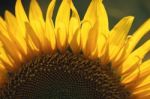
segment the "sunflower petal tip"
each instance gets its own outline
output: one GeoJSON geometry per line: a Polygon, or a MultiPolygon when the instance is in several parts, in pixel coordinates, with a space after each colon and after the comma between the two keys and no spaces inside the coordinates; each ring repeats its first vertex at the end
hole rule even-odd
{"type": "Polygon", "coordinates": [[[10,13],[7,9],[4,14],[7,15],[9,13],[10,13]]]}
{"type": "Polygon", "coordinates": [[[126,20],[133,21],[135,17],[133,16],[129,16],[125,17],[126,20]]]}
{"type": "Polygon", "coordinates": [[[6,10],[4,14],[5,20],[7,17],[8,16],[12,14],[10,11],[6,10]]]}

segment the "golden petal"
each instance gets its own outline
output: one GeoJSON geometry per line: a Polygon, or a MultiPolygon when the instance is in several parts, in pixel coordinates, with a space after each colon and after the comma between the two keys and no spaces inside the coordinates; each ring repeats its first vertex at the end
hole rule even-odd
{"type": "Polygon", "coordinates": [[[86,47],[87,37],[88,39],[88,34],[90,30],[95,23],[96,22],[96,18],[97,14],[96,16],[97,12],[97,0],[92,0],[87,10],[83,20],[84,21],[82,25],[81,32],[81,46],[83,51],[84,51],[86,47]]]}
{"type": "Polygon", "coordinates": [[[16,18],[20,28],[22,30],[24,37],[25,35],[25,22],[28,22],[28,19],[24,10],[21,0],[17,0],[16,2],[15,11],[16,18]]]}
{"type": "Polygon", "coordinates": [[[56,42],[55,35],[54,26],[52,18],[54,8],[56,0],[52,0],[48,7],[47,13],[46,16],[46,31],[45,35],[49,42],[50,43],[46,45],[51,47],[49,47],[50,49],[48,50],[52,51],[56,49],[56,42]]]}
{"type": "MultiPolygon", "coordinates": [[[[41,46],[42,48],[41,43],[35,32],[29,23],[26,22],[25,24],[26,26],[26,34],[28,38],[29,36],[28,40],[30,38],[36,47],[35,49],[34,45],[33,47],[31,43],[32,51],[33,50],[36,50],[37,47],[37,49],[41,50],[41,46]]],[[[30,43],[32,42],[28,42],[30,43]]]]}
{"type": "Polygon", "coordinates": [[[67,36],[68,38],[68,29],[70,16],[70,12],[71,0],[62,0],[62,2],[60,6],[56,17],[55,26],[56,32],[57,46],[60,51],[64,51],[65,47],[66,48],[68,42],[67,38],[68,40],[67,36]]]}
{"type": "MultiPolygon", "coordinates": [[[[105,8],[102,2],[102,0],[96,0],[97,2],[97,20],[99,24],[98,37],[97,43],[98,53],[97,51],[99,58],[100,56],[106,57],[108,57],[106,55],[104,56],[104,52],[103,54],[104,50],[103,52],[104,47],[107,48],[108,46],[107,45],[105,46],[105,45],[107,41],[108,33],[109,31],[108,18],[105,8]]],[[[108,52],[106,51],[105,51],[106,54],[108,52]]]]}
{"type": "Polygon", "coordinates": [[[71,3],[71,9],[72,13],[69,24],[69,32],[68,37],[69,35],[68,39],[68,43],[69,43],[71,48],[74,53],[78,53],[80,49],[80,18],[76,9],[77,8],[75,8],[73,3],[71,3]]]}
{"type": "Polygon", "coordinates": [[[133,33],[133,34],[130,38],[127,43],[128,43],[128,47],[126,49],[126,56],[128,56],[133,50],[139,41],[145,34],[150,32],[150,19],[149,19],[134,32],[136,33],[133,33]]]}
{"type": "Polygon", "coordinates": [[[42,49],[43,53],[46,48],[47,47],[45,41],[46,43],[45,39],[46,41],[45,36],[45,24],[42,13],[41,9],[37,2],[37,0],[31,0],[29,12],[29,15],[30,23],[35,32],[39,39],[41,43],[42,47],[42,49]]]}
{"type": "Polygon", "coordinates": [[[140,47],[130,54],[128,58],[124,61],[118,70],[120,70],[122,74],[126,72],[129,73],[130,73],[129,70],[136,65],[138,65],[139,61],[143,59],[143,58],[146,54],[147,53],[150,51],[150,46],[149,48],[150,42],[150,40],[149,40],[146,42],[140,47]]]}
{"type": "MultiPolygon", "coordinates": [[[[3,44],[4,47],[7,54],[11,56],[10,57],[15,61],[17,67],[18,63],[19,65],[21,61],[22,63],[22,59],[21,55],[16,46],[14,43],[15,42],[11,42],[13,41],[9,39],[4,35],[3,34],[0,30],[0,39],[3,44]],[[13,49],[13,50],[12,51],[12,49],[13,49]]],[[[15,68],[15,67],[14,66],[14,68],[15,68]]]]}
{"type": "Polygon", "coordinates": [[[16,44],[16,46],[20,52],[21,53],[25,56],[27,52],[26,51],[27,48],[26,45],[24,38],[25,38],[25,33],[21,31],[21,28],[23,27],[19,27],[18,29],[18,23],[16,17],[8,11],[6,11],[5,14],[6,24],[7,30],[5,31],[8,31],[8,35],[9,37],[7,38],[11,38],[16,44]]]}
{"type": "MultiPolygon", "coordinates": [[[[149,73],[150,69],[149,67],[150,61],[150,60],[148,60],[144,62],[139,66],[137,66],[139,67],[132,72],[127,75],[122,81],[122,82],[126,84],[127,83],[129,83],[135,80],[136,81],[136,85],[134,82],[133,86],[134,84],[134,87],[138,88],[136,87],[143,86],[142,82],[143,83],[143,82],[146,78],[147,77],[150,75],[150,71],[149,73]]],[[[132,85],[130,86],[131,85],[127,85],[132,88],[132,85]]],[[[149,84],[149,82],[145,83],[144,84],[149,84]]]]}
{"type": "Polygon", "coordinates": [[[109,41],[109,55],[111,60],[116,57],[119,52],[123,46],[125,42],[126,38],[132,24],[134,17],[132,16],[127,16],[129,17],[125,17],[117,23],[114,27],[110,32],[109,41]]]}
{"type": "Polygon", "coordinates": [[[82,26],[81,31],[81,46],[83,51],[85,51],[86,47],[87,40],[88,38],[89,32],[95,23],[96,22],[98,22],[97,27],[99,27],[97,31],[98,35],[96,36],[98,36],[97,41],[97,50],[94,52],[96,56],[103,56],[102,55],[102,50],[106,42],[105,36],[107,36],[107,33],[109,29],[108,26],[108,19],[106,11],[103,5],[102,0],[101,1],[97,0],[92,0],[90,4],[84,17],[82,26]],[[96,54],[97,52],[97,55],[96,54]]]}
{"type": "Polygon", "coordinates": [[[67,32],[66,25],[60,22],[59,23],[58,28],[55,30],[57,30],[56,33],[56,37],[57,47],[61,52],[65,51],[65,49],[67,45],[67,32]]]}
{"type": "Polygon", "coordinates": [[[88,34],[88,37],[86,45],[85,55],[88,56],[91,54],[92,54],[93,50],[94,52],[97,47],[97,43],[98,31],[98,27],[99,29],[98,25],[99,27],[98,22],[96,22],[92,28],[90,30],[88,34]]]}

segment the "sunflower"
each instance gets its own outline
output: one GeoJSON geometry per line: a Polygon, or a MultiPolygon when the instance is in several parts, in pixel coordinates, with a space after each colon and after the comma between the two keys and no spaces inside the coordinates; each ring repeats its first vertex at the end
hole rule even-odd
{"type": "Polygon", "coordinates": [[[62,1],[57,13],[55,24],[52,19],[56,0],[51,0],[51,1],[48,7],[45,20],[44,19],[40,8],[36,0],[31,0],[29,11],[29,18],[26,14],[22,5],[21,0],[17,0],[15,8],[15,15],[14,15],[8,11],[5,12],[5,20],[0,16],[0,89],[0,98],[3,99],[150,99],[150,71],[150,60],[143,61],[144,56],[150,51],[150,40],[147,40],[144,44],[137,48],[134,48],[143,36],[150,31],[150,19],[143,23],[132,35],[127,35],[133,22],[134,18],[133,16],[128,16],[123,18],[110,30],[109,28],[108,17],[104,6],[101,0],[92,0],[84,16],[83,20],[81,20],[75,7],[72,0],[62,0],[62,1]]]}

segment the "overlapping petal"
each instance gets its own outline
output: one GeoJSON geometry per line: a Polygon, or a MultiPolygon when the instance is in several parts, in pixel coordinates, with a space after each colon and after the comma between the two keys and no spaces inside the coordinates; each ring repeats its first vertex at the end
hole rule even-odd
{"type": "Polygon", "coordinates": [[[77,8],[75,8],[73,3],[71,3],[71,9],[72,13],[69,23],[69,31],[68,38],[68,42],[71,48],[74,53],[78,53],[80,50],[80,34],[81,36],[80,31],[80,18],[76,9],[77,8]]]}
{"type": "Polygon", "coordinates": [[[40,50],[45,51],[46,46],[45,39],[46,41],[45,34],[45,22],[44,21],[42,12],[40,7],[36,0],[31,0],[29,12],[29,17],[30,23],[35,32],[38,37],[41,43],[42,47],[42,49],[40,50]]]}
{"type": "Polygon", "coordinates": [[[121,20],[120,19],[120,23],[119,21],[110,32],[109,43],[109,54],[110,60],[112,60],[116,57],[119,52],[123,47],[125,44],[127,36],[128,33],[132,24],[134,18],[131,16],[127,17],[126,17],[121,20]]]}
{"type": "Polygon", "coordinates": [[[52,21],[53,12],[56,0],[52,0],[48,7],[46,17],[46,21],[45,25],[46,23],[46,28],[45,35],[47,39],[49,44],[47,44],[47,45],[50,51],[51,50],[52,51],[56,49],[56,41],[54,28],[53,19],[52,21]]]}
{"type": "Polygon", "coordinates": [[[121,64],[120,68],[117,69],[120,70],[122,74],[128,73],[128,74],[132,72],[134,70],[133,67],[137,68],[139,63],[140,63],[146,54],[150,51],[150,46],[149,48],[150,42],[150,40],[149,40],[146,42],[140,47],[131,53],[127,59],[121,64]]]}
{"type": "Polygon", "coordinates": [[[56,32],[55,30],[56,34],[56,38],[57,46],[60,51],[64,51],[67,45],[68,40],[67,36],[68,38],[68,29],[70,16],[70,12],[71,0],[62,0],[62,2],[57,13],[55,24],[55,28],[56,32]]]}
{"type": "Polygon", "coordinates": [[[147,21],[136,30],[130,38],[127,43],[128,43],[128,47],[126,47],[126,56],[128,56],[133,50],[137,44],[141,39],[144,35],[147,35],[145,34],[150,32],[150,19],[147,20],[147,21]]]}

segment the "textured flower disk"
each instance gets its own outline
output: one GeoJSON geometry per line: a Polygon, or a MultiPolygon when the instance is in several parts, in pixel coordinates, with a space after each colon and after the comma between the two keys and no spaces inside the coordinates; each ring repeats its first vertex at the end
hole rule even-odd
{"type": "MultiPolygon", "coordinates": [[[[119,86],[124,86],[131,94],[130,99],[150,99],[150,63],[150,59],[143,61],[144,56],[150,51],[150,38],[143,44],[139,47],[135,49],[136,46],[143,36],[150,32],[150,19],[146,20],[132,35],[127,35],[130,29],[134,19],[133,15],[122,18],[112,29],[109,29],[109,25],[107,13],[103,4],[102,0],[92,0],[87,10],[83,19],[81,20],[77,10],[74,5],[72,0],[62,0],[61,4],[58,10],[55,22],[55,24],[52,19],[54,7],[55,7],[56,0],[51,0],[47,10],[46,17],[44,21],[41,9],[36,0],[31,0],[29,11],[29,16],[27,16],[22,5],[21,0],[17,0],[15,8],[15,15],[6,10],[4,19],[0,16],[0,87],[1,87],[0,91],[3,95],[6,89],[10,95],[8,89],[14,91],[13,89],[9,89],[11,84],[16,87],[14,82],[21,82],[24,80],[18,80],[17,76],[22,77],[21,75],[24,71],[27,75],[30,70],[32,65],[25,66],[29,63],[34,59],[36,60],[36,58],[46,54],[55,56],[55,54],[60,52],[59,56],[66,53],[68,49],[71,49],[72,57],[70,55],[70,58],[74,57],[78,59],[81,54],[83,55],[83,61],[85,58],[89,61],[94,61],[97,59],[99,59],[100,64],[94,63],[98,66],[95,71],[93,68],[84,68],[87,65],[83,65],[83,72],[87,69],[88,70],[95,74],[97,70],[102,70],[103,73],[108,67],[112,68],[110,72],[115,72],[113,75],[117,74],[120,78],[118,78],[119,82],[119,86]],[[27,67],[27,73],[23,70],[27,67]]],[[[65,76],[64,71],[70,68],[66,66],[63,72],[58,73],[57,71],[58,75],[53,75],[57,77],[61,75],[65,76]]],[[[36,76],[37,80],[42,79],[37,76],[43,77],[48,75],[41,76],[37,73],[34,73],[39,76],[33,75],[30,76],[36,76]]],[[[51,78],[53,74],[50,72],[55,72],[50,70],[49,74],[51,78]]],[[[42,68],[43,71],[48,71],[49,69],[45,66],[46,70],[42,68]]],[[[80,78],[79,75],[74,74],[78,78],[80,78]]],[[[31,83],[26,81],[26,83],[33,84],[33,82],[31,83]]],[[[62,70],[63,66],[59,68],[57,68],[62,70]]],[[[75,82],[78,79],[73,78],[75,82]]],[[[84,79],[83,82],[87,82],[84,79]]],[[[91,89],[91,86],[87,87],[91,89]]],[[[13,99],[12,97],[7,99],[13,99]]],[[[110,97],[106,99],[111,99],[110,97]]],[[[99,79],[96,79],[95,82],[99,79]]],[[[58,60],[56,59],[54,62],[58,60]]],[[[92,65],[86,64],[90,66],[92,65]]],[[[56,68],[54,67],[52,70],[56,68]]],[[[40,68],[37,69],[40,70],[40,68]]],[[[100,72],[97,73],[100,74],[100,72]]],[[[22,76],[25,77],[25,75],[22,76]]]]}

